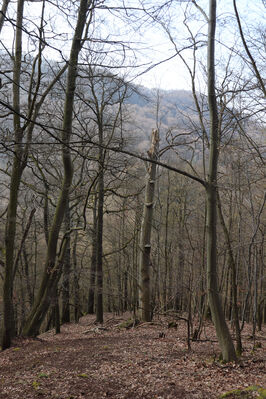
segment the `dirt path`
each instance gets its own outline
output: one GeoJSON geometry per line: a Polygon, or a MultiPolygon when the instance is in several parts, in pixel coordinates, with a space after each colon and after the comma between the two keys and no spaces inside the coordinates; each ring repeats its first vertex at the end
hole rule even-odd
{"type": "MultiPolygon", "coordinates": [[[[38,340],[17,340],[12,348],[0,353],[0,399],[30,399],[34,398],[49,399],[111,398],[138,399],[180,398],[185,399],[203,398],[207,399],[218,398],[221,393],[236,388],[254,385],[266,386],[265,365],[263,355],[265,348],[265,341],[261,333],[259,340],[263,346],[252,353],[252,341],[248,340],[248,329],[244,333],[244,345],[245,351],[241,363],[237,365],[233,364],[223,365],[217,361],[219,350],[215,338],[212,326],[206,327],[201,337],[204,342],[192,342],[192,350],[188,353],[186,345],[186,327],[181,322],[177,329],[168,329],[166,320],[155,325],[144,324],[128,330],[117,327],[121,320],[110,315],[106,315],[105,330],[98,329],[93,323],[94,317],[84,316],[78,324],[63,325],[61,334],[55,335],[53,331],[40,335],[38,340]]],[[[257,397],[256,393],[250,393],[250,397],[257,397]]]]}

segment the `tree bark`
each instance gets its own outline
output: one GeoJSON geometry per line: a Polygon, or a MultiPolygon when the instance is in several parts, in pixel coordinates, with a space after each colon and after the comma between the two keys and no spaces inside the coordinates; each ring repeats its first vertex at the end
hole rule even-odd
{"type": "Polygon", "coordinates": [[[165,225],[165,229],[164,250],[164,263],[165,267],[163,281],[163,294],[162,292],[163,300],[163,307],[164,311],[166,311],[169,305],[168,301],[169,295],[167,295],[167,293],[169,294],[167,285],[169,274],[169,263],[168,254],[169,250],[168,245],[168,239],[169,219],[170,197],[170,173],[171,172],[167,171],[167,193],[166,204],[165,225]]]}
{"type": "Polygon", "coordinates": [[[217,197],[219,214],[221,223],[224,233],[228,250],[229,266],[231,271],[232,287],[232,299],[233,317],[236,336],[236,340],[237,344],[236,349],[237,355],[240,356],[242,352],[241,331],[240,329],[239,316],[237,301],[237,274],[235,258],[234,257],[230,237],[229,232],[227,227],[223,216],[222,207],[219,195],[217,191],[217,197]]]}
{"type": "Polygon", "coordinates": [[[13,295],[13,279],[14,257],[15,246],[16,226],[16,222],[19,190],[23,168],[23,148],[22,144],[23,132],[19,115],[20,113],[20,84],[21,68],[22,46],[22,30],[23,18],[24,0],[19,0],[17,6],[16,34],[15,53],[13,77],[13,103],[14,113],[13,120],[15,140],[16,143],[11,175],[10,186],[10,192],[5,233],[5,265],[3,289],[3,321],[1,341],[1,345],[3,350],[10,347],[12,338],[14,335],[13,295]]]}
{"type": "MultiPolygon", "coordinates": [[[[154,193],[156,176],[156,164],[150,163],[148,167],[145,195],[145,199],[141,229],[140,246],[140,263],[139,265],[141,277],[140,286],[140,297],[141,319],[147,322],[151,321],[152,310],[150,300],[150,263],[151,241],[152,222],[153,212],[154,193]]],[[[152,141],[150,150],[148,152],[149,158],[152,160],[158,160],[159,135],[158,130],[152,130],[152,141]]]]}
{"type": "Polygon", "coordinates": [[[88,314],[94,314],[95,290],[96,269],[97,253],[97,195],[95,194],[93,209],[93,217],[92,238],[92,249],[91,258],[90,279],[90,283],[88,297],[88,314]]]}
{"type": "Polygon", "coordinates": [[[73,242],[72,254],[73,266],[73,276],[74,274],[73,280],[73,284],[74,304],[74,319],[77,324],[81,315],[80,305],[79,290],[79,275],[77,265],[77,247],[78,237],[78,233],[76,230],[73,242]]]}
{"type": "Polygon", "coordinates": [[[3,0],[1,12],[0,10],[0,34],[2,29],[2,28],[4,24],[5,18],[9,3],[10,3],[10,0],[3,0]]]}
{"type": "MultiPolygon", "coordinates": [[[[70,322],[70,278],[71,262],[70,243],[70,239],[68,239],[68,240],[65,257],[64,262],[62,284],[62,311],[61,320],[62,324],[70,322]]],[[[66,234],[70,231],[71,227],[71,220],[69,202],[68,200],[67,202],[65,214],[65,230],[66,234]]]]}
{"type": "Polygon", "coordinates": [[[103,323],[103,216],[104,194],[104,153],[102,145],[103,145],[103,133],[101,123],[99,126],[99,140],[98,171],[98,192],[97,223],[97,253],[96,257],[97,261],[96,286],[96,322],[103,323]]]}
{"type": "Polygon", "coordinates": [[[249,59],[249,65],[251,65],[255,75],[258,81],[258,84],[262,91],[265,97],[266,97],[266,92],[265,81],[261,75],[258,68],[255,60],[251,53],[247,44],[247,42],[244,35],[240,18],[236,4],[236,0],[233,0],[233,4],[236,17],[242,43],[249,59]]]}
{"type": "MultiPolygon", "coordinates": [[[[71,48],[70,57],[68,68],[66,94],[65,101],[61,142],[62,140],[62,158],[64,170],[64,176],[61,189],[49,235],[44,272],[41,283],[35,303],[27,319],[22,332],[23,336],[34,336],[38,335],[40,327],[49,307],[51,298],[54,297],[57,286],[62,270],[63,259],[59,259],[56,263],[56,254],[59,235],[67,204],[69,192],[72,181],[73,170],[72,166],[71,153],[69,145],[72,129],[72,123],[74,99],[77,71],[78,58],[82,45],[82,36],[85,26],[87,17],[87,13],[92,1],[84,0],[80,0],[80,4],[77,22],[71,48]]],[[[63,241],[64,250],[62,249],[61,254],[63,257],[66,247],[67,238],[63,241]]]]}
{"type": "Polygon", "coordinates": [[[218,115],[215,88],[215,40],[216,18],[216,0],[210,0],[209,5],[208,40],[208,98],[210,117],[210,143],[209,166],[209,171],[208,180],[206,188],[207,196],[207,284],[209,303],[211,311],[212,319],[214,323],[218,340],[221,348],[223,361],[232,361],[236,360],[236,354],[232,339],[223,313],[218,290],[217,275],[217,190],[217,175],[218,157],[219,151],[218,147],[219,141],[219,132],[218,115]]]}

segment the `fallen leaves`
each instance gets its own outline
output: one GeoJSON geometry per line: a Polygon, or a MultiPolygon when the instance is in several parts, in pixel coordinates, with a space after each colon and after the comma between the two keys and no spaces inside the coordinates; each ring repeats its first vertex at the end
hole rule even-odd
{"type": "MultiPolygon", "coordinates": [[[[40,397],[44,399],[88,399],[109,397],[119,399],[171,399],[175,398],[190,399],[208,399],[217,398],[223,393],[239,387],[243,389],[252,386],[265,386],[265,374],[263,353],[263,345],[252,352],[254,343],[244,339],[245,352],[240,363],[221,364],[217,360],[219,356],[219,350],[212,325],[205,326],[205,338],[203,342],[192,342],[192,350],[188,353],[186,338],[186,323],[179,322],[177,328],[167,330],[167,320],[160,319],[157,323],[142,325],[128,329],[117,328],[122,318],[110,317],[103,326],[90,328],[94,323],[94,316],[86,316],[77,324],[62,325],[61,334],[56,335],[50,331],[41,335],[39,340],[16,340],[14,347],[0,353],[0,399],[34,399],[40,397]],[[164,336],[157,338],[163,330],[164,336]]],[[[245,336],[250,332],[246,329],[245,336]]]]}

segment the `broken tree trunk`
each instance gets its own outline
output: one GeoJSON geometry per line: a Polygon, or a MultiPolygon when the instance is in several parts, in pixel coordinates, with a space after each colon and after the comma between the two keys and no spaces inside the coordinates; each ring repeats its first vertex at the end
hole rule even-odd
{"type": "MultiPolygon", "coordinates": [[[[156,163],[151,162],[148,167],[146,178],[145,200],[144,204],[142,224],[141,225],[140,248],[140,259],[139,263],[140,277],[140,299],[141,319],[146,322],[151,321],[151,316],[150,291],[150,263],[151,241],[152,222],[153,214],[154,193],[156,176],[156,163]]],[[[158,158],[159,138],[159,134],[158,130],[152,130],[151,146],[148,152],[148,156],[152,161],[156,161],[158,158]]]]}

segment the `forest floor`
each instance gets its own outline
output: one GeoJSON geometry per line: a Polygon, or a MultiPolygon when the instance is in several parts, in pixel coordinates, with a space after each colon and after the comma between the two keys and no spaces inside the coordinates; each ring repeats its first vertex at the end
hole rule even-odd
{"type": "Polygon", "coordinates": [[[243,332],[243,340],[244,352],[240,362],[225,364],[219,363],[219,350],[213,327],[209,322],[204,326],[200,341],[191,342],[191,350],[188,351],[186,338],[187,334],[185,321],[179,321],[177,327],[168,329],[169,319],[162,318],[150,323],[140,324],[127,330],[119,325],[130,315],[118,316],[105,313],[105,321],[101,328],[94,324],[95,316],[83,316],[78,324],[70,323],[62,326],[60,334],[55,335],[54,329],[42,334],[36,339],[17,339],[11,348],[0,353],[0,399],[89,399],[93,398],[156,399],[168,399],[174,398],[191,399],[198,398],[205,399],[220,398],[221,394],[239,388],[246,391],[239,391],[238,396],[231,394],[227,398],[265,398],[265,390],[253,391],[245,390],[251,386],[266,387],[265,352],[265,335],[261,332],[257,334],[257,348],[253,351],[253,342],[250,338],[251,328],[247,325],[243,332]]]}

